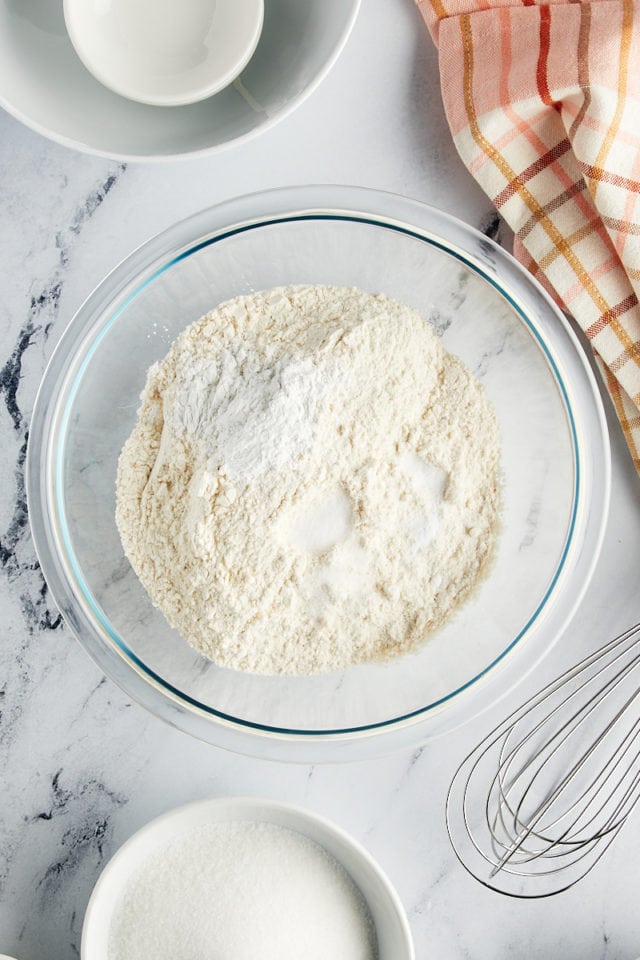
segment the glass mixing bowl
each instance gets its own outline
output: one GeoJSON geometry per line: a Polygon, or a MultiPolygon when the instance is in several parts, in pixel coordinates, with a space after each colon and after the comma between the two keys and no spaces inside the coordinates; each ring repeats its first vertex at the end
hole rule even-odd
{"type": "Polygon", "coordinates": [[[602,409],[592,373],[570,328],[544,292],[510,256],[478,232],[433,208],[393,195],[347,187],[301,187],[242,197],[189,218],[139,248],[100,284],[70,323],[45,373],[34,412],[28,456],[28,494],[33,535],[45,577],[69,626],[105,673],[148,709],[197,737],[240,752],[294,760],[345,760],[413,745],[464,722],[514,685],[559,637],[586,588],[601,544],[609,497],[609,451],[602,409]],[[312,677],[265,677],[220,669],[192,649],[154,608],[124,555],[114,520],[116,459],[133,426],[148,367],[163,356],[184,327],[223,300],[252,290],[299,283],[347,285],[389,295],[417,309],[452,351],[482,380],[498,414],[502,441],[504,484],[503,525],[494,569],[472,598],[416,653],[394,660],[312,677]]]}

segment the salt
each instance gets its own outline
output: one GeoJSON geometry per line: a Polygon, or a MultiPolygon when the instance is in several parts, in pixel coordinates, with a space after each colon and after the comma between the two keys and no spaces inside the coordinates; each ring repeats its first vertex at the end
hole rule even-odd
{"type": "Polygon", "coordinates": [[[108,943],[108,960],[290,960],[374,960],[378,957],[374,924],[364,898],[342,866],[317,843],[294,831],[266,822],[234,821],[209,824],[190,830],[150,856],[140,865],[121,895],[113,915],[108,943]]]}

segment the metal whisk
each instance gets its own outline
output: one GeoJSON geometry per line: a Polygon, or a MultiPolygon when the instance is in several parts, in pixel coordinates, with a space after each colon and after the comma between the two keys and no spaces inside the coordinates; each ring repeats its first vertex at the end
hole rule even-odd
{"type": "Polygon", "coordinates": [[[455,852],[465,868],[485,886],[511,896],[528,898],[543,897],[568,889],[593,869],[616,837],[640,797],[640,623],[609,642],[543,688],[490,732],[459,766],[449,788],[446,807],[447,827],[455,852]]]}

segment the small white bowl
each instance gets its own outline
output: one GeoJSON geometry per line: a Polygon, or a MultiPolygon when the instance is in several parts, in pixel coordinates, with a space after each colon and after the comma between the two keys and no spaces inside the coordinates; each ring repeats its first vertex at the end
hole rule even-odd
{"type": "Polygon", "coordinates": [[[255,51],[262,30],[264,15],[264,0],[64,0],[64,18],[71,42],[84,65],[103,84],[115,92],[134,101],[157,106],[175,106],[199,102],[228,86],[242,71],[255,51]]]}
{"type": "Polygon", "coordinates": [[[365,849],[345,832],[326,819],[289,804],[251,798],[221,798],[193,803],[178,808],[152,821],[131,837],[112,858],[102,873],[91,895],[84,919],[81,946],[81,960],[108,960],[108,937],[114,911],[121,893],[132,874],[144,860],[185,831],[214,822],[243,821],[269,822],[298,832],[319,844],[343,866],[359,889],[368,905],[376,928],[379,960],[414,960],[415,955],[407,918],[398,896],[385,874],[365,849]]]}

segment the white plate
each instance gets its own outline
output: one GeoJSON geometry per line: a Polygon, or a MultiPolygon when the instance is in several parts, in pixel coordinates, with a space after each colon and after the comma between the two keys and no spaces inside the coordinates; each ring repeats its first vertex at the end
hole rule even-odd
{"type": "Polygon", "coordinates": [[[151,106],[127,100],[104,87],[87,71],[75,52],[65,29],[62,0],[0,0],[0,105],[29,127],[69,147],[122,160],[166,159],[212,153],[228,144],[241,142],[276,123],[304,100],[327,74],[348,39],[361,0],[266,0],[263,31],[255,52],[245,71],[230,87],[199,103],[176,107],[151,106]]]}
{"type": "Polygon", "coordinates": [[[379,960],[414,960],[414,950],[407,918],[398,896],[385,874],[366,850],[345,832],[328,820],[297,807],[282,803],[252,798],[222,798],[193,803],[176,809],[152,821],[131,837],[110,861],[97,882],[88,905],[83,926],[81,949],[82,960],[108,960],[107,948],[109,931],[115,907],[130,877],[143,861],[182,833],[210,823],[234,821],[250,821],[267,822],[295,831],[311,839],[330,853],[345,869],[359,889],[368,905],[376,928],[379,960]]]}

